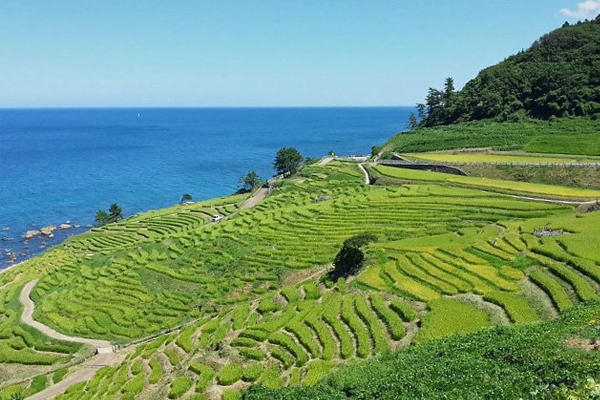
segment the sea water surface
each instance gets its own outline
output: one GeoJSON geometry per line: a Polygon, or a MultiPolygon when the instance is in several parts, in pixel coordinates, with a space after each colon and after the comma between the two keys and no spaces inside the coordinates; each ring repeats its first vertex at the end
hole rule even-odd
{"type": "Polygon", "coordinates": [[[177,203],[184,193],[190,193],[195,201],[231,194],[239,187],[239,177],[254,168],[263,179],[273,175],[272,163],[278,148],[292,146],[298,148],[303,156],[320,157],[331,151],[341,154],[368,154],[372,145],[381,145],[391,136],[405,129],[411,107],[388,107],[383,108],[200,108],[178,109],[0,109],[0,240],[0,269],[32,256],[92,223],[96,210],[108,208],[111,203],[119,203],[126,216],[142,211],[170,206],[177,203]],[[68,221],[82,228],[55,232],[55,238],[39,237],[25,242],[21,239],[25,231],[68,221]]]}

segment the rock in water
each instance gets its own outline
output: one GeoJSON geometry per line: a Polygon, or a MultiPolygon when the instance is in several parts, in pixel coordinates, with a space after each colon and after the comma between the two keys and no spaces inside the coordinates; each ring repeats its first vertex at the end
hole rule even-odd
{"type": "Polygon", "coordinates": [[[62,229],[68,229],[72,228],[72,225],[71,225],[67,223],[62,223],[64,224],[61,224],[59,228],[62,229]]]}
{"type": "Polygon", "coordinates": [[[52,236],[52,233],[55,229],[56,231],[56,226],[52,225],[40,229],[42,235],[48,236],[52,236]]]}
{"type": "Polygon", "coordinates": [[[29,230],[31,231],[27,231],[24,236],[24,239],[31,239],[31,238],[40,234],[42,233],[38,230],[29,230]]]}

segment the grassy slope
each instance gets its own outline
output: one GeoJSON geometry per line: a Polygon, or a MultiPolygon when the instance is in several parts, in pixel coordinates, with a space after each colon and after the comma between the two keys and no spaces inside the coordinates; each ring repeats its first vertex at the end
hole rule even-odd
{"type": "Polygon", "coordinates": [[[500,150],[522,150],[535,153],[574,154],[596,156],[600,155],[600,120],[593,120],[585,118],[563,118],[553,122],[532,120],[515,123],[504,123],[494,122],[489,120],[428,128],[406,133],[401,133],[393,137],[383,146],[384,152],[419,152],[465,148],[476,148],[489,147],[500,150]]]}
{"type": "Polygon", "coordinates": [[[255,387],[243,398],[248,400],[361,399],[397,400],[402,399],[507,399],[528,398],[530,392],[541,390],[538,398],[560,398],[552,385],[573,387],[591,377],[596,379],[600,378],[600,353],[567,347],[564,343],[565,339],[577,336],[585,338],[597,337],[600,333],[600,303],[595,302],[569,311],[561,319],[539,325],[492,329],[464,336],[456,336],[432,342],[355,365],[346,367],[328,377],[317,386],[308,388],[291,388],[278,391],[255,387]]]}
{"type": "MultiPolygon", "coordinates": [[[[594,260],[597,255],[581,242],[600,227],[593,213],[579,219],[570,207],[521,201],[493,193],[434,184],[387,187],[364,187],[357,166],[334,163],[328,167],[309,166],[297,177],[287,181],[256,208],[242,212],[212,227],[190,217],[203,212],[212,213],[207,204],[177,207],[156,212],[82,235],[0,276],[0,293],[12,302],[24,282],[35,277],[42,278],[34,299],[38,305],[37,317],[63,331],[126,341],[187,320],[199,318],[194,325],[129,351],[126,360],[62,396],[61,400],[78,399],[84,392],[102,399],[117,392],[129,399],[161,399],[181,391],[211,394],[247,387],[252,380],[271,387],[317,382],[332,367],[351,359],[373,356],[397,345],[385,332],[393,332],[404,343],[410,342],[409,331],[416,329],[413,313],[427,321],[423,339],[488,326],[487,308],[459,307],[436,301],[430,317],[425,311],[426,301],[461,294],[477,296],[505,293],[495,301],[524,321],[539,304],[522,293],[519,284],[525,281],[532,261],[522,262],[525,255],[543,244],[530,233],[540,227],[551,226],[571,232],[568,238],[543,242],[552,262],[566,256],[574,265],[542,266],[539,270],[565,273],[575,282],[566,284],[572,305],[580,302],[574,293],[593,297],[594,260]],[[309,276],[311,271],[295,271],[328,264],[345,238],[364,231],[376,231],[381,241],[369,249],[370,267],[349,288],[317,289],[314,284],[282,289],[285,282],[298,282],[294,275],[309,276]],[[251,378],[225,386],[216,381],[224,365],[233,362],[240,364],[245,375],[257,365],[264,369],[251,378]],[[370,295],[374,286],[383,293],[383,311],[374,312],[370,295]],[[436,318],[436,313],[457,312],[461,318],[436,318]],[[346,333],[343,340],[331,335],[334,325],[346,333]],[[311,329],[321,329],[322,338],[313,336],[311,329]],[[321,308],[323,315],[307,314],[321,308]],[[329,200],[313,201],[324,194],[329,200]],[[498,247],[490,246],[498,238],[498,247]]],[[[0,344],[20,346],[23,352],[34,350],[15,342],[14,324],[3,318],[0,344]]],[[[221,213],[235,212],[235,206],[219,200],[221,213]]]]}

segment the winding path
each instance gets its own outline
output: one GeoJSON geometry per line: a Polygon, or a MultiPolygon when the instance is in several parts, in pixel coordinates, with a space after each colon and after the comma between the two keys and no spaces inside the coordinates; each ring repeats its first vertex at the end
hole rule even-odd
{"type": "Polygon", "coordinates": [[[29,282],[24,286],[20,295],[20,300],[24,307],[21,319],[22,322],[40,331],[50,337],[60,340],[80,343],[92,346],[97,349],[111,348],[112,344],[108,341],[91,339],[78,337],[73,337],[62,334],[47,326],[33,319],[33,314],[35,305],[31,299],[30,294],[34,286],[37,284],[38,280],[36,279],[29,282]]]}
{"type": "Polygon", "coordinates": [[[69,336],[63,334],[33,319],[35,305],[30,296],[32,290],[39,280],[35,279],[25,284],[20,294],[19,300],[24,306],[21,318],[21,322],[34,328],[52,338],[60,340],[79,343],[91,346],[95,348],[98,354],[77,367],[76,371],[67,375],[63,381],[51,386],[36,394],[27,398],[26,400],[42,400],[49,399],[62,393],[72,385],[91,379],[99,368],[109,364],[115,356],[113,352],[112,345],[109,341],[69,336]]]}

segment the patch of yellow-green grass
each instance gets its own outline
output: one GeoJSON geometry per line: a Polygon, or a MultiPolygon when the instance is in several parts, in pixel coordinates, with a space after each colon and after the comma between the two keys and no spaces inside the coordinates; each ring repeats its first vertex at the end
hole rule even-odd
{"type": "Polygon", "coordinates": [[[558,197],[591,199],[596,198],[600,198],[600,190],[581,189],[551,185],[530,183],[464,176],[434,172],[384,166],[376,166],[375,169],[383,175],[398,179],[431,182],[441,182],[507,191],[516,192],[526,194],[549,196],[558,197]]]}
{"type": "Polygon", "coordinates": [[[422,327],[414,340],[415,344],[426,340],[439,338],[456,334],[462,334],[472,332],[491,325],[489,316],[484,312],[471,305],[449,298],[439,298],[428,303],[427,306],[429,311],[424,317],[422,323],[422,327]]]}
{"type": "Polygon", "coordinates": [[[410,251],[411,250],[423,250],[423,248],[434,248],[442,246],[446,247],[454,245],[462,246],[466,244],[470,244],[474,242],[492,239],[499,235],[499,228],[492,226],[487,226],[482,228],[478,227],[471,227],[460,229],[460,233],[452,232],[441,234],[408,238],[380,244],[373,244],[372,247],[381,247],[386,249],[410,251]]]}
{"type": "Polygon", "coordinates": [[[362,272],[357,279],[361,283],[371,288],[383,291],[387,291],[389,288],[386,282],[380,275],[381,271],[381,267],[378,265],[372,265],[362,272]]]}
{"type": "Polygon", "coordinates": [[[585,159],[579,160],[575,158],[552,157],[542,156],[529,156],[507,155],[488,154],[478,153],[448,154],[446,153],[408,153],[401,156],[422,160],[455,163],[563,163],[584,162],[591,162],[591,160],[585,159]]]}

